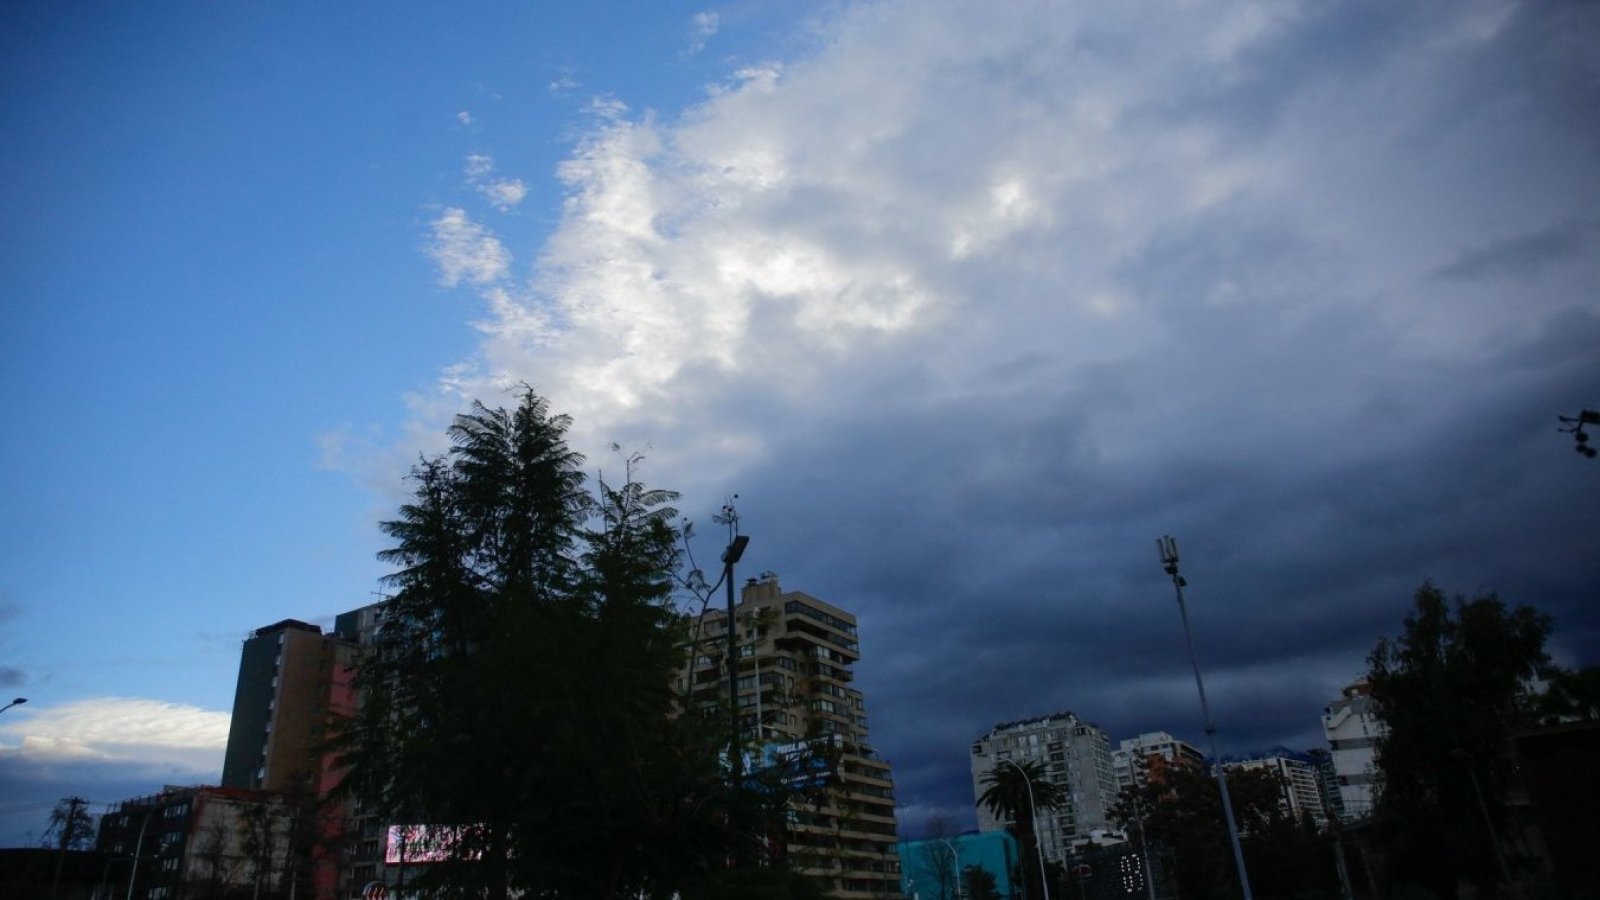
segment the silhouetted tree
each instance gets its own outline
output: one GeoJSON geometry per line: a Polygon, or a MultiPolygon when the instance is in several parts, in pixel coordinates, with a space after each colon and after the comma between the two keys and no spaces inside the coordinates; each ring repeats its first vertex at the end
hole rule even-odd
{"type": "Polygon", "coordinates": [[[93,847],[95,839],[94,819],[87,811],[87,802],[77,796],[61,800],[52,810],[39,846],[46,848],[60,850],[85,850],[93,847]]]}
{"type": "Polygon", "coordinates": [[[565,437],[570,419],[549,414],[546,401],[525,389],[513,411],[476,405],[452,424],[449,455],[420,461],[412,470],[413,497],[383,529],[396,543],[379,557],[397,568],[386,581],[395,591],[374,647],[357,668],[363,706],[340,739],[349,773],[342,788],[394,822],[431,825],[444,835],[448,859],[419,870],[410,886],[443,897],[561,896],[606,898],[800,897],[807,890],[785,871],[729,872],[727,864],[781,829],[782,791],[730,786],[719,756],[727,734],[715,720],[677,714],[672,687],[687,635],[671,601],[678,553],[671,492],[649,489],[637,481],[638,456],[625,458],[621,481],[596,480],[592,494],[565,437]]]}
{"type": "MultiPolygon", "coordinates": [[[[1152,851],[1169,861],[1182,898],[1204,898],[1216,888],[1236,884],[1237,877],[1224,818],[1220,790],[1215,779],[1205,768],[1179,765],[1164,767],[1160,777],[1123,788],[1111,816],[1122,827],[1137,827],[1141,821],[1152,851]]],[[[1241,833],[1262,832],[1283,816],[1279,805],[1282,794],[1282,779],[1270,770],[1246,770],[1228,772],[1230,798],[1241,833]]],[[[1255,873],[1247,843],[1247,860],[1254,883],[1255,873]]]]}
{"type": "Polygon", "coordinates": [[[1534,719],[1536,703],[1528,687],[1537,676],[1552,674],[1545,648],[1551,621],[1525,605],[1509,609],[1492,593],[1468,601],[1458,596],[1453,602],[1429,582],[1415,593],[1414,607],[1397,639],[1382,638],[1370,656],[1368,678],[1377,712],[1388,729],[1377,741],[1377,767],[1380,777],[1375,816],[1391,883],[1420,885],[1441,898],[1453,898],[1462,879],[1486,889],[1500,882],[1499,855],[1508,849],[1494,844],[1478,798],[1479,788],[1496,832],[1505,834],[1505,795],[1513,774],[1512,733],[1534,719]]]}
{"type": "Polygon", "coordinates": [[[996,875],[981,865],[968,865],[962,869],[962,882],[965,887],[965,900],[1001,900],[996,875]]]}

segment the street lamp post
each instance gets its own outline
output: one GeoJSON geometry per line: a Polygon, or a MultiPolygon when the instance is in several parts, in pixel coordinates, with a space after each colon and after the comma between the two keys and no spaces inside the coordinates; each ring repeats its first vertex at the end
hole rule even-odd
{"type": "Polygon", "coordinates": [[[0,706],[0,712],[3,712],[11,707],[23,704],[28,702],[26,697],[17,697],[12,701],[3,706],[0,706]]]}
{"type": "Polygon", "coordinates": [[[159,797],[145,813],[138,836],[130,870],[128,887],[126,896],[127,900],[133,900],[138,867],[142,852],[142,845],[147,827],[153,813],[160,807],[159,797]]]}
{"type": "Polygon", "coordinates": [[[959,852],[950,840],[943,838],[936,838],[950,853],[952,871],[955,887],[956,900],[963,900],[964,894],[962,887],[959,852]]]}
{"type": "Polygon", "coordinates": [[[741,557],[750,539],[744,535],[735,535],[720,558],[724,565],[723,580],[726,585],[726,643],[730,713],[729,755],[733,782],[737,788],[742,776],[742,767],[738,697],[738,670],[737,631],[735,618],[734,567],[741,557]]]}
{"type": "Polygon", "coordinates": [[[1005,763],[1016,769],[1021,776],[1029,798],[1030,818],[1032,822],[1041,881],[1041,889],[1043,893],[1043,900],[1050,900],[1050,895],[1040,833],[1037,820],[1037,813],[1031,781],[1026,770],[1009,758],[996,756],[995,760],[999,763],[1005,763]]]}
{"type": "Polygon", "coordinates": [[[1253,896],[1244,859],[1216,737],[1216,729],[1210,714],[1192,634],[1187,616],[1183,592],[1186,582],[1179,573],[1179,557],[1175,539],[1168,535],[1158,539],[1158,550],[1164,570],[1172,579],[1193,668],[1205,725],[1205,731],[1209,738],[1216,779],[1219,786],[1224,814],[1244,900],[1252,900],[1253,896]]]}

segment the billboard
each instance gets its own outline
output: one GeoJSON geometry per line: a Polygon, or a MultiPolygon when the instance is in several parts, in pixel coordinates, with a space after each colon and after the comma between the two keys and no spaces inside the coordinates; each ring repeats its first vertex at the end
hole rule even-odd
{"type": "Polygon", "coordinates": [[[780,782],[786,787],[796,790],[806,790],[828,784],[833,778],[833,762],[837,754],[829,751],[829,747],[842,747],[842,739],[837,734],[829,736],[778,743],[762,744],[759,760],[752,760],[747,770],[753,775],[775,771],[780,782]]]}
{"type": "MultiPolygon", "coordinates": [[[[461,826],[411,825],[391,825],[388,829],[385,854],[385,863],[390,865],[435,863],[457,858],[456,848],[469,833],[469,829],[461,826]]],[[[482,854],[475,850],[465,854],[459,858],[476,859],[482,854]]]]}

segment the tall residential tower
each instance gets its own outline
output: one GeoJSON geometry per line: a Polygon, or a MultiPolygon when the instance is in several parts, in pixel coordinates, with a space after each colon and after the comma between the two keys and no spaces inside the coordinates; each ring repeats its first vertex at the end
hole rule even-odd
{"type": "MultiPolygon", "coordinates": [[[[1107,734],[1095,724],[1083,721],[1070,711],[997,725],[971,745],[971,767],[975,799],[985,791],[985,778],[1005,759],[1018,763],[1035,762],[1043,766],[1046,779],[1062,787],[1067,800],[1060,808],[1038,817],[1038,833],[1046,859],[1062,861],[1076,842],[1089,840],[1092,831],[1108,829],[1109,814],[1118,794],[1107,734]]],[[[980,831],[992,831],[1005,826],[980,804],[977,811],[980,831]]]]}
{"type": "MultiPolygon", "coordinates": [[[[734,613],[738,652],[737,699],[745,743],[763,748],[763,756],[820,741],[831,743],[840,753],[837,769],[822,791],[822,801],[791,810],[791,834],[786,853],[795,869],[817,880],[830,895],[839,898],[897,898],[901,896],[890,764],[878,756],[868,740],[868,721],[862,692],[854,686],[853,666],[860,657],[855,616],[802,591],[783,592],[775,575],[766,573],[746,584],[734,613]]],[[[693,707],[712,712],[727,702],[729,688],[725,669],[727,616],[724,611],[708,610],[701,616],[695,648],[680,683],[693,707]]]]}

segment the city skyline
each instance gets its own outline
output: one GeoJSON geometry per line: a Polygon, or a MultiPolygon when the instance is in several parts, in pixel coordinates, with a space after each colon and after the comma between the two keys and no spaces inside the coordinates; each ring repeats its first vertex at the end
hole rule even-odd
{"type": "Polygon", "coordinates": [[[855,3],[804,9],[757,0],[740,4],[416,9],[405,19],[358,7],[16,8],[3,13],[5,216],[1,474],[0,691],[30,699],[0,716],[0,846],[16,846],[68,794],[104,803],[219,777],[242,639],[288,617],[324,626],[380,591],[380,522],[404,499],[403,473],[472,399],[507,406],[521,381],[550,398],[592,474],[622,469],[610,446],[645,452],[644,480],[681,491],[702,565],[720,552],[711,516],[734,493],[750,542],[739,577],[771,571],[854,612],[869,653],[856,670],[908,824],[971,813],[968,745],[994,723],[1071,709],[1118,739],[1158,729],[1203,744],[1183,634],[1153,542],[1168,533],[1181,543],[1190,617],[1224,754],[1321,745],[1320,712],[1359,676],[1378,636],[1397,634],[1418,584],[1534,606],[1552,615],[1557,663],[1600,664],[1597,464],[1574,453],[1556,418],[1600,405],[1600,78],[1586,59],[1600,12],[1585,4],[1270,5],[855,3]]]}

